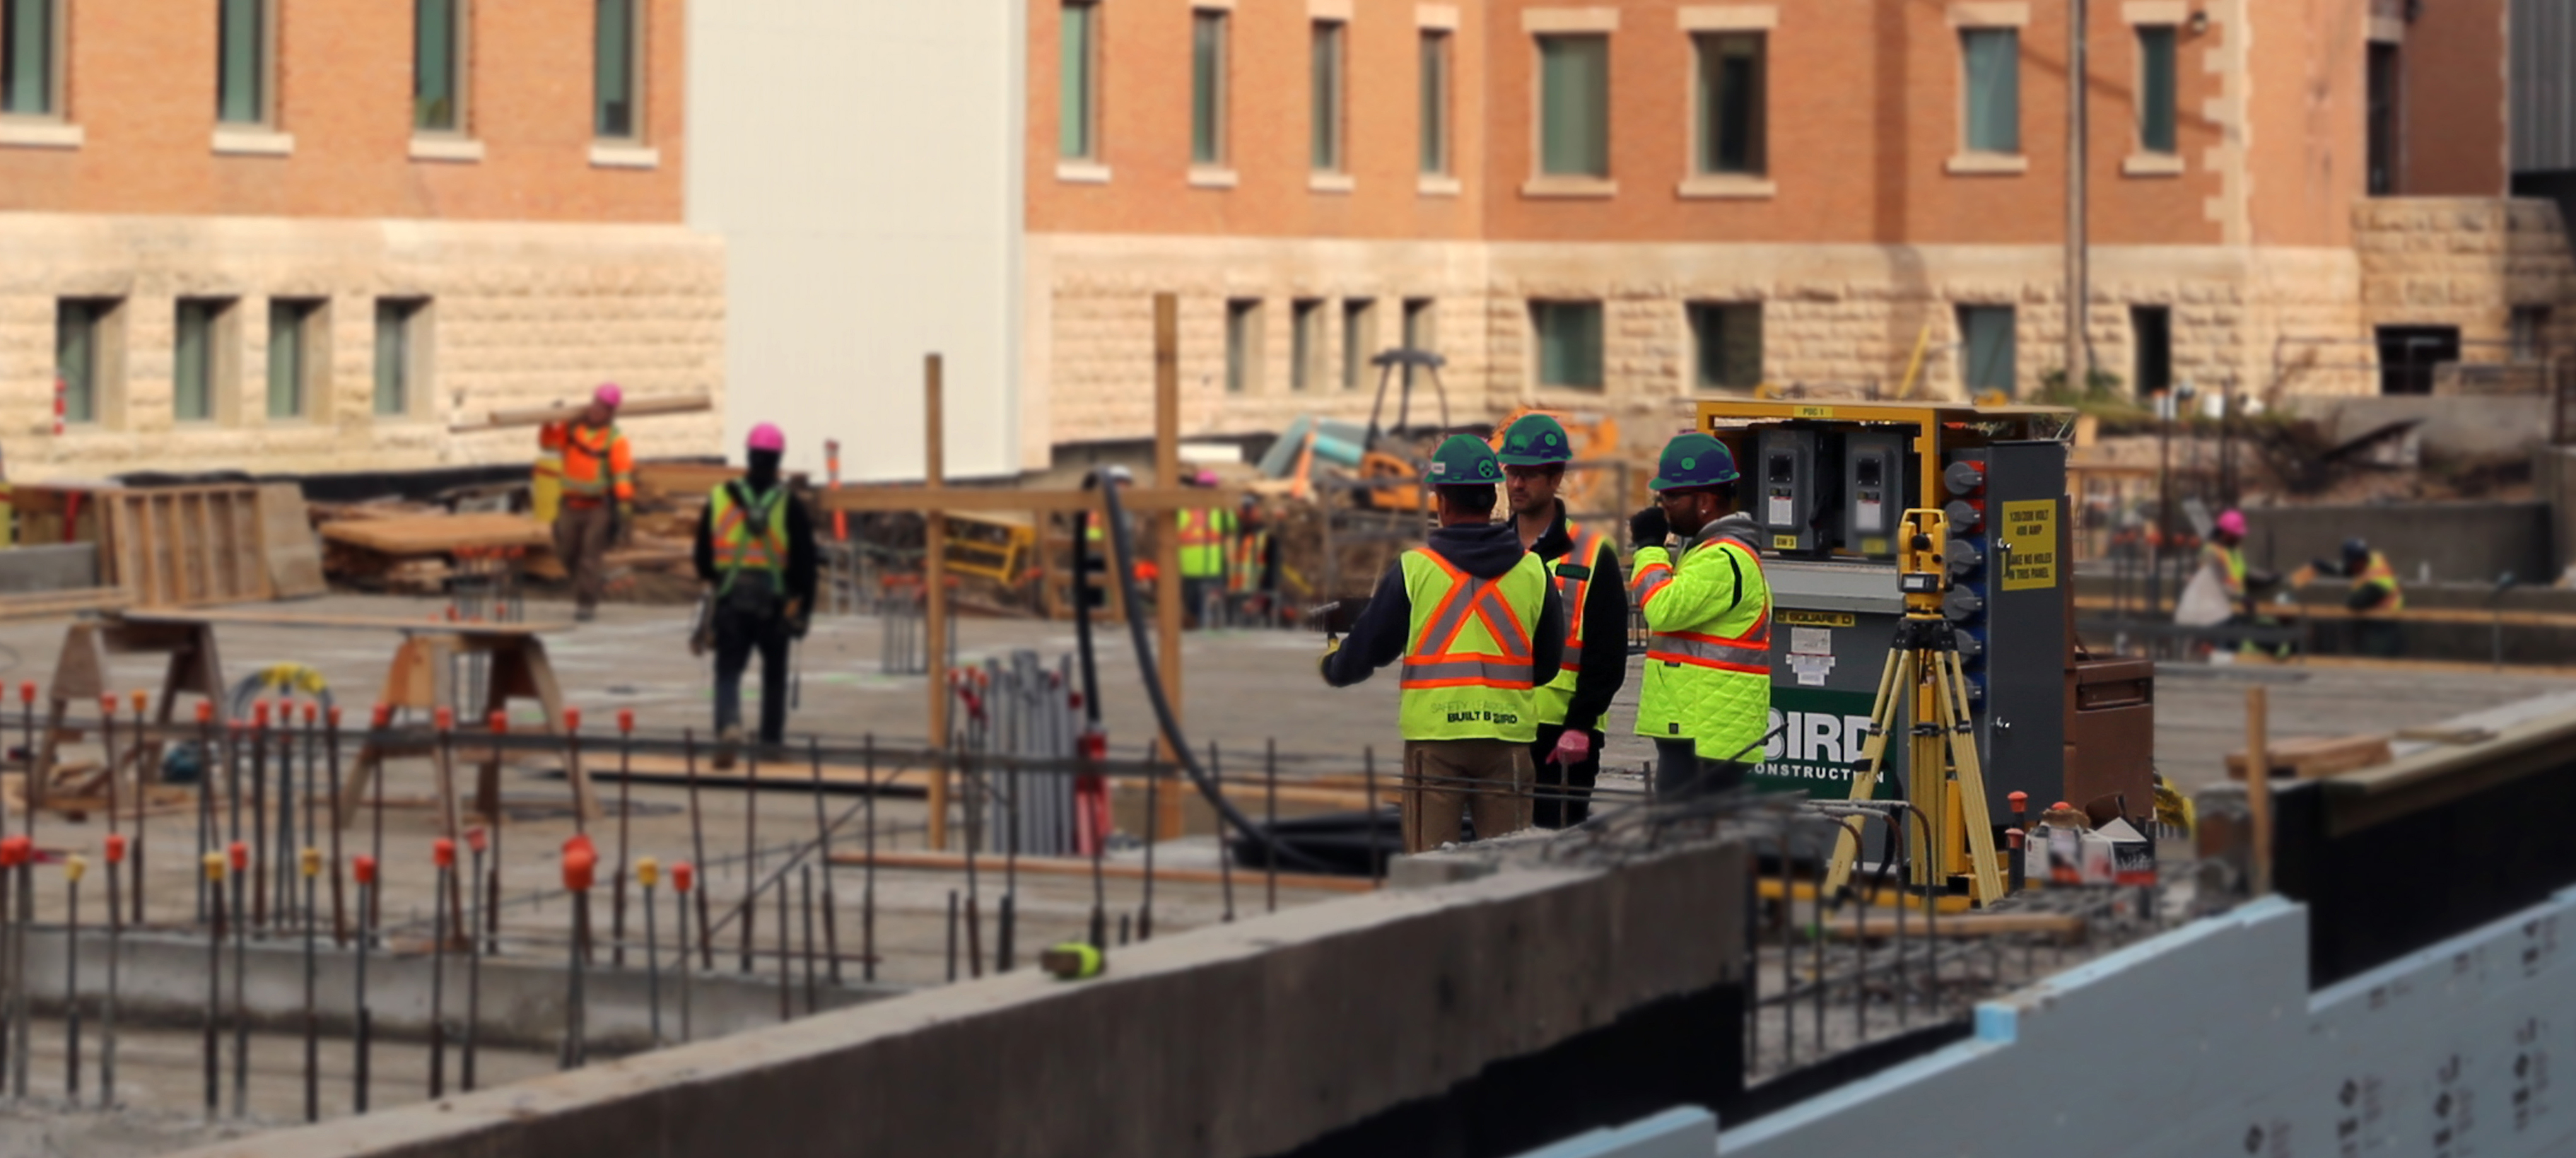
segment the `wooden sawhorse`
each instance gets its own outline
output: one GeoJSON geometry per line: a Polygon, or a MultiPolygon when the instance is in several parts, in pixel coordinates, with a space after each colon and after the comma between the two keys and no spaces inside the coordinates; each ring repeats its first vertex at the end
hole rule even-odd
{"type": "MultiPolygon", "coordinates": [[[[218,650],[211,624],[146,615],[136,616],[113,615],[75,622],[68,628],[48,690],[48,718],[24,788],[28,808],[50,807],[57,786],[52,783],[60,741],[67,737],[67,712],[74,701],[98,705],[107,694],[106,654],[164,654],[169,658],[153,723],[166,726],[173,721],[177,697],[191,691],[220,706],[225,693],[218,650]]],[[[162,756],[162,741],[141,736],[97,775],[67,790],[70,798],[87,803],[130,764],[135,793],[143,792],[162,756]]]]}
{"type": "MultiPolygon", "coordinates": [[[[553,627],[518,623],[403,625],[407,635],[393,659],[378,703],[431,716],[441,707],[456,709],[454,723],[460,727],[479,726],[514,699],[536,699],[544,713],[543,734],[558,734],[565,704],[540,635],[553,627]],[[455,658],[477,654],[490,657],[491,668],[482,702],[470,717],[456,701],[455,658]]],[[[390,754],[438,755],[434,745],[405,745],[400,751],[370,745],[360,756],[340,802],[338,819],[344,827],[352,821],[366,788],[380,785],[382,760],[390,754]]],[[[488,748],[478,765],[473,812],[489,823],[499,822],[501,749],[488,748]]],[[[452,758],[437,760],[442,829],[452,837],[458,832],[457,800],[452,758]]],[[[566,770],[576,807],[585,821],[601,816],[601,803],[586,771],[575,761],[566,770]]]]}

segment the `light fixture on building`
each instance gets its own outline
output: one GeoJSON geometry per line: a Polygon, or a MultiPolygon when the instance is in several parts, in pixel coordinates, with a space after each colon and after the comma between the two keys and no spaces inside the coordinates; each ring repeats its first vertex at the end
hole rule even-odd
{"type": "Polygon", "coordinates": [[[2207,32],[2210,21],[2207,10],[2195,10],[2190,17],[2189,24],[2191,33],[2196,36],[2207,32]]]}

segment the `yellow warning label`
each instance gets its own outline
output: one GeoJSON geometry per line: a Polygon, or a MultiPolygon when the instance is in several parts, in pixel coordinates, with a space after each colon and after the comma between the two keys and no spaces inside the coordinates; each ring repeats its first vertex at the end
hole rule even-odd
{"type": "Polygon", "coordinates": [[[1855,613],[1786,609],[1777,609],[1774,615],[1775,624],[1792,626],[1853,627],[1857,625],[1857,617],[1855,613]]]}
{"type": "Polygon", "coordinates": [[[1799,536],[1794,534],[1781,535],[1775,534],[1773,544],[1774,550],[1795,550],[1799,548],[1799,536]]]}
{"type": "Polygon", "coordinates": [[[2002,523],[1996,536],[2003,556],[2002,588],[2007,591],[2055,588],[2058,583],[2057,501],[2051,500],[2006,502],[2002,504],[2002,523]]]}
{"type": "Polygon", "coordinates": [[[1830,406],[1810,405],[1794,406],[1792,411],[1793,417],[1799,419],[1830,419],[1834,417],[1834,408],[1830,406]]]}

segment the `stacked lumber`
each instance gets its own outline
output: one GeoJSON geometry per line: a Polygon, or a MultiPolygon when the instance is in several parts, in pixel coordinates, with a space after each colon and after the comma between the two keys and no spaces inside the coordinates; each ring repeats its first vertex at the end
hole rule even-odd
{"type": "Polygon", "coordinates": [[[345,510],[335,511],[320,527],[325,546],[324,571],[337,580],[390,591],[435,594],[458,572],[459,556],[514,552],[531,555],[545,552],[552,538],[547,528],[529,516],[500,513],[452,514],[430,511],[372,511],[351,517],[345,510]]]}
{"type": "MultiPolygon", "coordinates": [[[[2384,733],[2336,737],[2299,737],[2274,741],[2266,745],[2265,755],[2271,779],[2315,779],[2331,777],[2390,762],[2393,758],[2389,736],[2384,733]]],[[[2242,781],[2247,776],[2248,759],[2245,750],[2230,751],[2225,760],[2229,778],[2242,781]]]]}
{"type": "Polygon", "coordinates": [[[107,517],[103,556],[106,583],[129,592],[136,607],[181,607],[270,600],[276,596],[263,539],[264,525],[260,487],[241,484],[140,489],[100,489],[91,496],[107,517]]]}

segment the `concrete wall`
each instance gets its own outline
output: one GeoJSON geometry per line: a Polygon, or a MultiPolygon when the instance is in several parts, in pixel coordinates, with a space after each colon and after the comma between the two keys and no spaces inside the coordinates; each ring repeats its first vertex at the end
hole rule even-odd
{"type": "Polygon", "coordinates": [[[2388,555],[2402,582],[2419,581],[2428,565],[2433,581],[2490,582],[2505,570],[2514,572],[2519,582],[2546,582],[2556,578],[2548,506],[2538,503],[2429,503],[2398,506],[2323,506],[2248,509],[2248,560],[2257,566],[2288,572],[2316,558],[2338,559],[2343,540],[2358,536],[2388,555]]]}
{"type": "Polygon", "coordinates": [[[844,442],[844,476],[859,479],[919,478],[923,469],[922,356],[945,354],[948,472],[960,476],[1011,473],[1031,464],[1019,440],[1019,128],[1023,107],[1020,3],[925,3],[918,0],[727,0],[689,5],[689,122],[698,151],[689,167],[685,217],[692,227],[724,236],[730,309],[726,338],[727,377],[736,385],[725,415],[724,447],[732,451],[754,423],[774,420],[789,430],[789,466],[821,473],[825,438],[844,442]]]}
{"type": "MultiPolygon", "coordinates": [[[[581,400],[598,381],[621,381],[632,398],[705,390],[724,397],[725,300],[721,246],[712,238],[672,225],[579,225],[368,220],[0,214],[0,245],[11,257],[0,273],[0,424],[12,479],[96,478],[134,470],[376,471],[533,461],[535,436],[528,429],[453,437],[446,425],[496,409],[581,400]],[[58,297],[112,298],[119,303],[105,324],[98,420],[52,435],[58,297]],[[271,420],[266,411],[269,305],[275,296],[327,302],[312,344],[306,418],[271,420]],[[174,411],[176,300],[181,297],[230,299],[227,321],[218,324],[213,419],[179,422],[174,411]],[[382,296],[428,300],[415,340],[411,405],[406,414],[374,414],[375,301],[382,296]]],[[[639,455],[701,454],[714,447],[715,421],[701,414],[631,424],[639,455]]]]}
{"type": "Polygon", "coordinates": [[[1910,1148],[1990,1156],[2245,1154],[2305,1158],[2362,1153],[2548,1155],[2576,1143],[2576,1117],[2552,1089],[2550,1060],[2576,1048],[2576,957],[2554,932],[2576,916],[2576,892],[2311,994],[2306,983],[2306,909],[2271,898],[2147,941],[1978,1008],[1977,1038],[1720,1134],[1718,1153],[1733,1158],[1878,1152],[1893,1139],[1915,1139],[1910,1148]]]}
{"type": "Polygon", "coordinates": [[[853,1154],[1254,1156],[1280,1153],[1354,1122],[1451,1090],[1503,1060],[1552,1048],[1642,1008],[1740,982],[1746,857],[1740,844],[1685,847],[1615,868],[1519,867],[1478,881],[1413,892],[1383,892],[1204,929],[1114,951],[1105,976],[1073,985],[1025,970],[422,1106],[205,1149],[203,1155],[549,1155],[632,1151],[666,1158],[853,1154]]]}

